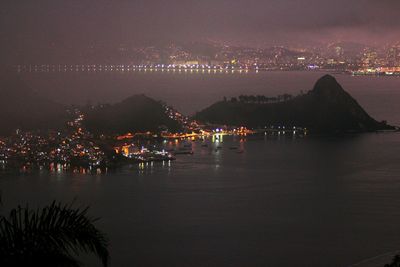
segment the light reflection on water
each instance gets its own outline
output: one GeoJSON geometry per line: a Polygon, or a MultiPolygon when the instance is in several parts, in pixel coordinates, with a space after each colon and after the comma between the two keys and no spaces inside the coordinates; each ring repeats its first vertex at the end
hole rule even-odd
{"type": "MultiPolygon", "coordinates": [[[[113,266],[135,265],[160,266],[344,266],[400,248],[400,194],[400,133],[371,134],[342,137],[310,137],[293,139],[290,135],[271,136],[223,137],[223,142],[195,141],[192,146],[194,155],[177,155],[176,161],[134,164],[100,174],[87,174],[68,172],[57,173],[44,170],[39,172],[3,174],[0,182],[6,209],[18,203],[29,201],[31,205],[47,203],[53,199],[69,201],[77,196],[79,203],[92,205],[91,213],[102,218],[100,225],[111,237],[113,266]],[[236,153],[242,148],[244,153],[236,153]]],[[[165,146],[179,146],[174,141],[165,146]]]]}

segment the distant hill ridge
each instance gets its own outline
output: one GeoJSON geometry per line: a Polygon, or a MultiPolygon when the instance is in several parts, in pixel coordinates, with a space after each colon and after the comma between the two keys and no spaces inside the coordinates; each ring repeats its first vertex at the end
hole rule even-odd
{"type": "Polygon", "coordinates": [[[64,107],[37,94],[23,82],[17,74],[7,71],[2,71],[0,74],[0,134],[5,135],[17,129],[27,130],[36,129],[55,129],[63,126],[65,117],[66,116],[64,107]]]}
{"type": "Polygon", "coordinates": [[[290,126],[301,126],[306,127],[315,132],[323,133],[348,132],[365,132],[390,129],[394,129],[394,127],[387,125],[383,122],[378,122],[369,116],[364,110],[342,87],[332,75],[325,75],[317,81],[313,89],[306,94],[295,97],[283,102],[275,103],[245,103],[238,101],[220,101],[197,113],[194,118],[199,121],[219,124],[236,125],[242,125],[254,128],[273,125],[290,126]]]}
{"type": "MultiPolygon", "coordinates": [[[[329,75],[325,75],[317,81],[313,89],[306,94],[291,98],[288,94],[280,99],[274,98],[261,98],[260,102],[241,101],[220,101],[197,113],[193,118],[199,121],[208,123],[244,126],[255,128],[273,125],[280,126],[301,126],[306,127],[315,132],[333,133],[338,132],[364,132],[391,129],[395,128],[382,122],[378,122],[369,116],[363,109],[340,85],[335,78],[329,75]]],[[[6,135],[17,129],[27,130],[48,129],[59,129],[65,126],[67,114],[64,106],[55,103],[37,94],[30,88],[14,73],[1,72],[0,77],[0,135],[6,135]]],[[[85,110],[85,126],[94,133],[100,133],[117,134],[131,132],[158,131],[164,129],[172,131],[180,131],[182,126],[179,122],[169,117],[163,104],[144,95],[135,95],[115,104],[100,105],[85,110]]]]}
{"type": "Polygon", "coordinates": [[[166,113],[163,105],[159,102],[142,94],[143,95],[134,95],[116,104],[99,106],[86,112],[85,126],[91,131],[95,133],[107,133],[112,134],[119,133],[151,131],[158,131],[162,128],[165,128],[171,131],[179,130],[181,127],[178,122],[168,117],[166,113]]]}

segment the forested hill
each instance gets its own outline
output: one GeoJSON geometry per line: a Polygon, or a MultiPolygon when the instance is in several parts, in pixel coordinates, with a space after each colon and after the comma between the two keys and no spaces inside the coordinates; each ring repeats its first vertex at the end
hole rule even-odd
{"type": "Polygon", "coordinates": [[[364,132],[388,129],[395,129],[382,122],[378,122],[367,114],[357,101],[348,94],[336,80],[332,75],[325,75],[317,81],[313,89],[305,94],[294,97],[288,95],[277,98],[255,97],[243,96],[229,100],[220,101],[197,113],[193,118],[202,122],[211,123],[252,127],[252,128],[263,127],[272,125],[281,126],[299,126],[306,127],[312,131],[321,133],[350,132],[364,132]]]}
{"type": "Polygon", "coordinates": [[[162,129],[167,129],[171,131],[179,130],[181,126],[178,122],[168,117],[165,111],[165,107],[159,102],[144,95],[135,95],[115,104],[101,105],[87,111],[86,112],[85,126],[91,131],[95,133],[121,134],[129,132],[140,132],[149,131],[156,132],[162,129]]]}

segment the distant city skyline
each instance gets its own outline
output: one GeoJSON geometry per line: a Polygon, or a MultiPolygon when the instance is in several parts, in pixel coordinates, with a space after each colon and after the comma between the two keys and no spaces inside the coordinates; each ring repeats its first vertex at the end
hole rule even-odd
{"type": "Polygon", "coordinates": [[[212,40],[237,45],[247,45],[255,47],[266,47],[275,45],[296,46],[307,46],[339,41],[364,43],[370,45],[382,45],[399,41],[400,24],[397,18],[400,2],[395,0],[385,0],[375,1],[369,0],[345,1],[311,0],[295,1],[291,0],[269,1],[256,0],[244,1],[207,0],[203,1],[186,0],[156,1],[109,1],[103,0],[93,1],[89,0],[79,1],[40,1],[40,3],[28,1],[12,1],[6,0],[0,14],[0,36],[2,57],[10,63],[16,58],[36,58],[51,55],[61,58],[78,57],[90,46],[112,46],[142,44],[156,44],[172,42],[212,40]]]}
{"type": "Polygon", "coordinates": [[[81,51],[84,55],[78,58],[71,57],[65,61],[54,58],[47,62],[42,58],[32,61],[24,59],[12,65],[19,72],[106,72],[153,71],[195,71],[210,72],[236,70],[240,71],[256,70],[325,70],[345,72],[349,73],[379,75],[383,74],[392,75],[400,75],[400,45],[395,44],[379,47],[370,47],[365,45],[353,43],[333,43],[328,45],[309,48],[293,48],[281,46],[274,46],[262,49],[243,46],[231,46],[224,44],[212,42],[194,42],[183,44],[173,44],[157,46],[144,46],[122,45],[112,47],[95,47],[87,48],[81,51]]]}

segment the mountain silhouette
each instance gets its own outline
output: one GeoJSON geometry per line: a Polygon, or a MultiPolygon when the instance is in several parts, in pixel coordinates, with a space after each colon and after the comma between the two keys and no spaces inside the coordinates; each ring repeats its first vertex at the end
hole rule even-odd
{"type": "Polygon", "coordinates": [[[239,101],[220,101],[197,113],[194,118],[199,121],[211,123],[252,127],[254,128],[274,125],[291,127],[293,126],[306,127],[314,132],[323,133],[350,132],[365,132],[389,129],[395,129],[391,126],[387,125],[383,122],[379,122],[369,116],[353,97],[349,95],[336,80],[332,75],[325,75],[318,80],[313,89],[306,94],[295,97],[283,102],[271,103],[251,103],[239,101]]]}
{"type": "Polygon", "coordinates": [[[165,111],[165,107],[159,102],[144,95],[135,95],[115,104],[101,105],[86,111],[85,125],[91,132],[96,133],[121,134],[129,132],[140,132],[149,131],[156,132],[160,130],[160,127],[172,131],[179,130],[180,126],[178,122],[168,117],[165,111]]]}
{"type": "Polygon", "coordinates": [[[26,85],[17,74],[9,71],[1,71],[0,76],[0,134],[8,134],[17,129],[28,130],[53,129],[61,127],[65,124],[65,120],[66,116],[64,107],[41,96],[26,85]]]}

